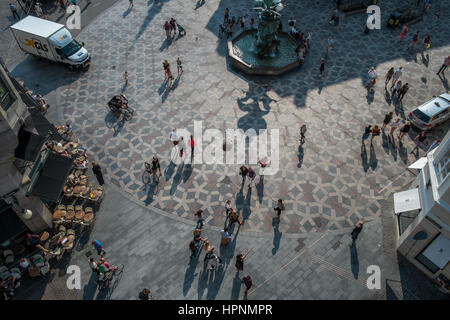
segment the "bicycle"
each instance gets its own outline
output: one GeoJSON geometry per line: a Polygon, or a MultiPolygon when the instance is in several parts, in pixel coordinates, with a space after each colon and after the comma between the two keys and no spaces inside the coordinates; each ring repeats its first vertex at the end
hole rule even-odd
{"type": "Polygon", "coordinates": [[[118,276],[123,273],[124,265],[120,264],[116,266],[112,266],[110,270],[109,270],[103,274],[101,279],[97,280],[97,285],[98,283],[99,290],[109,287],[110,284],[114,277],[114,276],[118,276]]]}

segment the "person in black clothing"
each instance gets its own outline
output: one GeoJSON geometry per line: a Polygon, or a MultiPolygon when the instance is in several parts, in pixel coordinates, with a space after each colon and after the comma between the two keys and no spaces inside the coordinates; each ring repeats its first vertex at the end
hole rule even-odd
{"type": "Polygon", "coordinates": [[[139,299],[142,300],[152,300],[152,294],[150,290],[146,288],[144,288],[139,294],[139,299]]]}
{"type": "Polygon", "coordinates": [[[277,205],[278,206],[274,208],[274,212],[275,211],[277,212],[277,216],[280,216],[281,212],[281,211],[285,210],[285,207],[283,202],[282,199],[279,199],[277,205]]]}
{"type": "Polygon", "coordinates": [[[320,74],[322,77],[324,72],[325,66],[325,61],[323,57],[321,60],[320,70],[320,74]]]}
{"type": "Polygon", "coordinates": [[[407,92],[409,90],[409,86],[408,83],[405,83],[402,87],[398,92],[398,100],[401,101],[402,101],[402,100],[404,96],[407,92]]]}
{"type": "Polygon", "coordinates": [[[363,227],[363,223],[364,222],[360,221],[355,225],[355,227],[351,233],[352,239],[354,241],[356,240],[363,227]]]}
{"type": "Polygon", "coordinates": [[[240,175],[242,175],[242,183],[246,182],[245,181],[245,179],[248,173],[248,169],[247,167],[243,165],[243,166],[240,167],[240,175]]]}
{"type": "Polygon", "coordinates": [[[244,261],[247,255],[249,254],[250,250],[248,250],[244,255],[240,253],[236,257],[235,267],[236,267],[238,273],[243,270],[244,266],[244,261]]]}
{"type": "Polygon", "coordinates": [[[282,32],[283,25],[281,19],[278,26],[278,31],[282,32]]]}
{"type": "Polygon", "coordinates": [[[398,137],[401,142],[402,137],[409,132],[409,131],[411,127],[411,123],[408,121],[402,126],[404,127],[400,128],[400,132],[398,137]]]}
{"type": "Polygon", "coordinates": [[[92,170],[96,177],[99,184],[100,185],[104,185],[104,181],[102,173],[101,168],[99,165],[94,162],[92,162],[92,170]]]}
{"type": "Polygon", "coordinates": [[[365,143],[364,141],[370,137],[372,127],[371,125],[367,125],[365,128],[364,135],[363,133],[362,139],[362,143],[361,148],[364,148],[365,147],[365,143]]]}
{"type": "Polygon", "coordinates": [[[252,287],[254,286],[252,282],[252,280],[250,276],[251,275],[248,275],[242,279],[241,282],[245,284],[246,287],[245,294],[247,294],[248,290],[252,287]]]}

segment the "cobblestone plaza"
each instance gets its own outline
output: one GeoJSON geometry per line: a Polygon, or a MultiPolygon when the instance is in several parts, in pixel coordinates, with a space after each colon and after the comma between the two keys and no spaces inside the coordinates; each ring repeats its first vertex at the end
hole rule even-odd
{"type": "MultiPolygon", "coordinates": [[[[240,283],[234,275],[233,254],[251,248],[253,257],[246,263],[257,287],[250,292],[248,299],[405,299],[440,298],[431,285],[413,271],[402,271],[393,240],[392,195],[412,182],[415,175],[406,168],[417,159],[411,152],[417,131],[412,130],[401,144],[392,144],[384,133],[374,141],[374,150],[361,151],[361,137],[367,124],[381,124],[386,113],[392,111],[404,120],[410,111],[435,95],[448,92],[448,79],[435,75],[450,49],[449,27],[450,1],[439,0],[421,22],[413,25],[403,42],[397,43],[399,31],[386,28],[388,14],[408,1],[381,1],[382,28],[364,35],[365,13],[342,17],[337,31],[328,22],[333,9],[333,1],[306,1],[284,0],[283,25],[293,15],[302,31],[312,30],[313,36],[304,64],[297,70],[277,77],[246,76],[230,68],[227,62],[226,41],[217,35],[225,8],[230,8],[230,15],[256,17],[251,1],[208,0],[204,2],[172,0],[136,1],[132,9],[128,9],[128,1],[120,0],[102,12],[80,31],[77,37],[93,55],[90,69],[83,73],[70,72],[63,67],[20,55],[17,45],[11,45],[4,54],[12,74],[43,95],[52,103],[47,117],[56,124],[71,121],[76,135],[103,169],[108,192],[92,235],[103,242],[111,259],[126,264],[124,275],[116,289],[106,294],[92,290],[92,277],[82,251],[74,253],[71,263],[83,265],[84,292],[64,292],[55,297],[51,286],[30,298],[64,299],[133,299],[140,287],[148,286],[159,299],[241,299],[240,283]],[[172,143],[169,138],[172,129],[185,128],[193,133],[194,121],[201,121],[204,129],[279,130],[279,171],[275,174],[257,178],[255,188],[241,187],[240,165],[200,164],[174,165],[171,161],[172,143]],[[221,249],[227,268],[210,280],[200,266],[188,266],[188,246],[195,223],[193,214],[200,209],[204,210],[205,232],[217,245],[225,220],[224,204],[228,198],[246,221],[233,235],[232,247],[221,249]],[[384,76],[389,68],[403,66],[402,82],[409,82],[410,89],[400,104],[383,87],[384,76]],[[122,90],[135,110],[133,119],[122,123],[110,113],[106,102],[122,90]],[[158,185],[143,183],[144,162],[149,162],[154,154],[160,158],[163,175],[158,185]],[[365,288],[366,266],[380,264],[383,272],[383,289],[372,291],[365,288]],[[415,30],[431,35],[432,47],[423,54],[406,48],[415,30]],[[162,63],[167,58],[174,74],[178,56],[182,60],[184,71],[169,90],[165,84],[162,63]],[[173,16],[186,30],[185,36],[167,40],[162,25],[173,16]],[[360,219],[366,224],[357,249],[351,247],[350,231],[360,219]],[[379,79],[372,93],[364,88],[369,67],[376,67],[379,79]],[[329,34],[335,41],[327,57],[324,77],[319,74],[320,59],[324,57],[329,34]],[[285,202],[286,208],[277,224],[273,208],[280,197],[285,202]],[[299,127],[307,124],[306,141],[300,145],[299,127]],[[127,70],[130,82],[124,86],[123,74],[127,70]],[[441,20],[432,13],[441,10],[441,20]]],[[[423,155],[435,138],[442,138],[448,130],[448,123],[433,130],[419,154],[423,155]]]]}

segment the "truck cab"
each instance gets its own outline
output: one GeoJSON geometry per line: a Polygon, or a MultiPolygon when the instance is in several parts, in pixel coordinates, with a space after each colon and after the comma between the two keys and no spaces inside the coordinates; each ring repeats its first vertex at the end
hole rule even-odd
{"type": "Polygon", "coordinates": [[[66,28],[63,28],[48,38],[49,42],[53,44],[52,48],[54,49],[55,53],[55,57],[60,61],[69,65],[75,66],[80,66],[87,67],[90,61],[90,56],[87,50],[83,47],[84,43],[81,44],[74,39],[72,37],[70,33],[66,28]]]}

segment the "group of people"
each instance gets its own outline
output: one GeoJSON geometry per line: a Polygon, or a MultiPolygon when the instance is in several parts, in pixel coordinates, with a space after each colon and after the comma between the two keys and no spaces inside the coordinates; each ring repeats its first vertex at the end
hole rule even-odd
{"type": "Polygon", "coordinates": [[[233,36],[233,29],[235,25],[239,25],[242,30],[245,30],[249,25],[250,29],[252,29],[254,25],[255,21],[254,18],[248,18],[247,15],[242,16],[237,18],[234,16],[230,18],[230,12],[228,8],[225,9],[224,18],[224,23],[219,25],[221,35],[222,34],[226,34],[227,39],[233,36]]]}
{"type": "Polygon", "coordinates": [[[178,33],[179,37],[180,37],[186,34],[186,32],[184,28],[173,18],[172,17],[169,21],[165,21],[163,28],[165,31],[167,39],[171,39],[169,38],[174,37],[176,36],[177,29],[178,31],[178,33]]]}
{"type": "MultiPolygon", "coordinates": [[[[170,67],[170,63],[167,61],[169,60],[164,60],[163,63],[163,67],[165,74],[165,81],[167,82],[167,86],[170,88],[174,79],[170,67]]],[[[178,57],[176,61],[177,65],[177,75],[180,76],[183,72],[183,68],[182,63],[179,57],[178,57]]]]}

